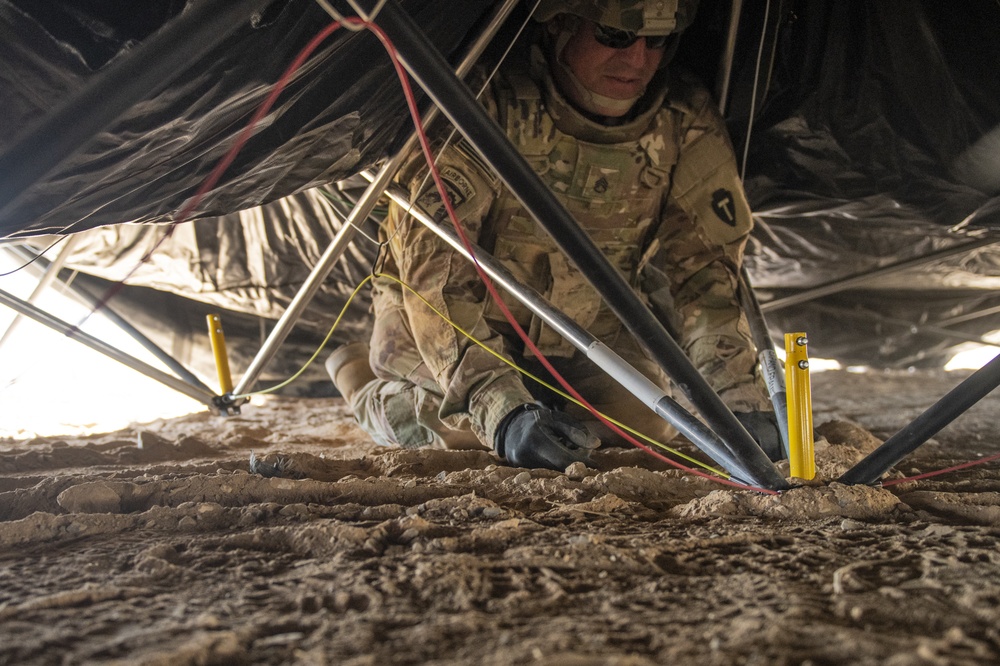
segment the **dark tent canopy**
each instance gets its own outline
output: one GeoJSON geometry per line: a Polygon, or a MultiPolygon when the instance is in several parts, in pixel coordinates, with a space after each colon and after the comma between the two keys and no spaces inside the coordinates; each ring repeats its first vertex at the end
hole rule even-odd
{"type": "MultiPolygon", "coordinates": [[[[999,328],[1000,251],[989,244],[1000,222],[1000,48],[1000,3],[990,0],[951,3],[905,0],[702,0],[698,18],[683,40],[676,61],[728,95],[725,111],[758,223],[747,263],[774,331],[808,329],[814,353],[853,363],[900,365],[939,362],[956,344],[999,328]],[[730,16],[742,4],[730,78],[722,75],[730,16]]],[[[17,155],[59,157],[39,177],[14,190],[0,188],[0,237],[44,247],[53,235],[82,232],[68,265],[83,272],[177,295],[171,309],[191,299],[266,320],[277,318],[336,231],[355,186],[330,186],[380,162],[411,130],[399,86],[383,48],[371,34],[339,30],[324,40],[295,76],[235,160],[182,226],[156,248],[156,258],[133,271],[222,157],[292,59],[331,19],[313,0],[247,3],[243,17],[194,58],[183,49],[166,49],[174,64],[168,75],[144,83],[148,90],[79,146],[65,146],[45,120],[70,107],[74,121],[88,117],[96,105],[73,107],[85,91],[186,18],[220,3],[174,0],[122,4],[98,0],[0,0],[0,99],[5,117],[0,148],[4,176],[18,171],[17,155]]],[[[496,4],[480,0],[400,3],[453,62],[496,4]]],[[[368,270],[375,248],[361,240],[341,261],[301,322],[303,350],[328,326],[353,287],[368,270]]],[[[360,334],[366,326],[366,305],[355,305],[341,339],[360,334]]],[[[119,305],[155,317],[153,299],[127,297],[119,305]]],[[[288,353],[302,358],[294,338],[288,353]]],[[[511,38],[513,24],[496,41],[511,38]]],[[[346,2],[333,5],[351,14],[346,2]]]]}

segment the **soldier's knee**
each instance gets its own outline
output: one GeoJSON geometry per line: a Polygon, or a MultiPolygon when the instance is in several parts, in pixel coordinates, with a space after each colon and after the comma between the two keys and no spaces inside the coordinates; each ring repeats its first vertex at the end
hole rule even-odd
{"type": "Polygon", "coordinates": [[[378,380],[365,385],[353,398],[350,405],[357,421],[376,443],[382,446],[410,449],[427,448],[466,449],[478,449],[489,450],[471,430],[454,430],[441,423],[436,416],[438,397],[409,382],[398,380],[378,380]]]}
{"type": "Polygon", "coordinates": [[[420,390],[413,384],[403,381],[383,381],[371,382],[355,395],[351,403],[351,407],[357,421],[376,443],[383,446],[413,449],[435,445],[435,433],[421,423],[419,416],[420,397],[416,393],[420,390]]]}

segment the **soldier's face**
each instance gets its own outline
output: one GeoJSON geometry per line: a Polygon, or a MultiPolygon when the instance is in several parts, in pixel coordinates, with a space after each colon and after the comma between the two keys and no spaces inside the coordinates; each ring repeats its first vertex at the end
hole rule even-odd
{"type": "MultiPolygon", "coordinates": [[[[561,54],[562,62],[588,90],[603,96],[618,100],[632,99],[643,93],[655,74],[664,56],[665,47],[649,48],[645,39],[640,38],[628,47],[619,49],[602,45],[595,38],[595,23],[580,19],[574,33],[564,47],[561,54]]],[[[579,105],[587,106],[573,86],[560,86],[571,100],[579,105]]],[[[601,115],[616,117],[624,115],[629,109],[593,109],[601,115]]]]}

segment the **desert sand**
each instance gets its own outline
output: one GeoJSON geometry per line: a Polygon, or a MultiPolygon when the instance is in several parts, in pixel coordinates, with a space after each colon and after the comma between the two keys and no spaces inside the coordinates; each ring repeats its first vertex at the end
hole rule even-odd
{"type": "MultiPolygon", "coordinates": [[[[923,371],[910,373],[823,373],[812,376],[820,482],[774,496],[728,488],[671,468],[638,450],[598,450],[595,469],[574,466],[565,473],[511,468],[487,452],[379,450],[353,422],[341,399],[258,398],[232,418],[205,413],[140,425],[102,435],[0,441],[0,664],[553,664],[567,666],[640,666],[648,664],[885,664],[890,666],[1000,663],[1000,465],[995,463],[885,488],[829,483],[958,383],[965,374],[923,371]]],[[[999,396],[991,395],[890,472],[894,478],[937,469],[1000,452],[999,396]]]]}

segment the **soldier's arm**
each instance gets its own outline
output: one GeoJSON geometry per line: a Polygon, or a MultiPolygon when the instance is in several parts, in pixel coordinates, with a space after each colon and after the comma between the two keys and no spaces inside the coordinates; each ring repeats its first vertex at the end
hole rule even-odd
{"type": "Polygon", "coordinates": [[[658,233],[659,255],[656,264],[667,277],[679,321],[680,343],[695,365],[728,405],[737,412],[769,408],[765,390],[757,371],[756,354],[745,315],[740,307],[736,291],[745,245],[752,227],[752,217],[738,174],[732,149],[721,120],[705,94],[693,98],[680,131],[680,156],[673,175],[673,184],[658,233]]]}
{"type": "MultiPolygon", "coordinates": [[[[492,445],[493,435],[499,421],[516,407],[532,400],[518,373],[490,353],[471,342],[409,291],[404,289],[403,300],[416,345],[444,395],[440,417],[447,423],[459,427],[467,420],[478,437],[487,445],[492,445]]],[[[496,353],[507,356],[503,337],[493,330],[483,316],[487,292],[474,266],[423,225],[407,216],[396,206],[389,212],[392,250],[402,280],[414,288],[437,309],[496,353]]],[[[498,183],[476,164],[474,158],[459,149],[449,149],[440,159],[439,168],[453,205],[470,240],[475,243],[478,239],[483,222],[496,196],[498,183]]],[[[418,168],[410,179],[411,197],[444,227],[451,229],[452,223],[432,181],[424,178],[427,168],[418,168]]]]}

